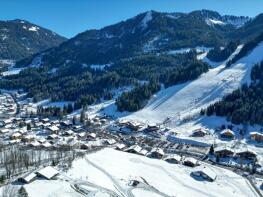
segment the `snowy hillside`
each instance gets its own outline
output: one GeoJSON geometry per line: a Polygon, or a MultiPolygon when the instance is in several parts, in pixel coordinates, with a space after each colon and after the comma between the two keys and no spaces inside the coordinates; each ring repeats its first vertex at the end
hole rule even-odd
{"type": "MultiPolygon", "coordinates": [[[[160,123],[169,118],[174,123],[185,117],[194,115],[199,113],[202,108],[205,108],[209,105],[221,99],[226,95],[237,89],[241,84],[250,83],[250,73],[253,65],[263,60],[262,52],[263,50],[263,43],[260,43],[248,56],[241,59],[235,64],[228,68],[225,67],[226,62],[235,56],[241,50],[242,46],[241,44],[232,55],[226,61],[219,65],[214,64],[212,68],[206,73],[202,75],[197,79],[186,83],[173,86],[162,90],[150,100],[145,108],[137,112],[128,114],[116,113],[116,107],[114,107],[112,101],[109,105],[104,105],[102,112],[111,115],[125,118],[126,119],[132,119],[147,123],[149,122],[156,123],[160,123]]],[[[206,54],[205,53],[197,58],[206,60],[205,58],[206,54]]]]}
{"type": "MultiPolygon", "coordinates": [[[[250,82],[250,73],[251,69],[254,64],[263,60],[262,52],[263,48],[263,43],[262,43],[252,51],[247,57],[243,58],[229,68],[226,68],[224,63],[216,67],[211,69],[206,73],[200,76],[197,80],[174,86],[160,91],[149,103],[145,108],[129,116],[130,119],[135,119],[143,121],[147,120],[152,122],[159,123],[163,121],[168,117],[171,119],[176,120],[180,117],[181,118],[198,113],[199,113],[202,108],[205,108],[209,105],[221,99],[225,95],[230,93],[239,87],[241,84],[250,82]]],[[[240,46],[235,53],[237,53],[241,48],[240,46]]]]}
{"type": "Polygon", "coordinates": [[[218,197],[226,194],[230,197],[256,196],[248,182],[243,178],[230,171],[221,169],[213,166],[207,166],[218,176],[214,182],[210,182],[198,180],[192,177],[190,173],[196,169],[175,164],[170,164],[164,161],[152,159],[145,157],[118,151],[111,149],[105,149],[95,153],[91,154],[82,159],[76,160],[73,163],[72,168],[65,173],[61,173],[59,180],[51,181],[45,181],[39,180],[25,186],[30,197],[38,196],[45,197],[50,195],[61,196],[78,196],[80,195],[71,188],[77,187],[85,191],[92,191],[89,196],[108,196],[112,195],[119,196],[134,196],[138,197],[167,196],[196,196],[194,197],[209,196],[218,197]],[[136,187],[131,187],[131,180],[137,180],[141,183],[136,187]]]}

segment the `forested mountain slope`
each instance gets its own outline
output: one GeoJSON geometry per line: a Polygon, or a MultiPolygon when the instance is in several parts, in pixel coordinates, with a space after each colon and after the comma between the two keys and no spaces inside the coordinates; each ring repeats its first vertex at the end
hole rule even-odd
{"type": "Polygon", "coordinates": [[[67,39],[51,31],[31,23],[24,20],[12,20],[10,21],[0,21],[0,59],[20,60],[27,57],[31,55],[45,50],[53,47],[57,46],[67,39]]]}

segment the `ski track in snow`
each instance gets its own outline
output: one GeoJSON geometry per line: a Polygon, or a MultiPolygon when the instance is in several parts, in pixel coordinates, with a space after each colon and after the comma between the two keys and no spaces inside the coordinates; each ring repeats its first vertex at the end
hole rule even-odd
{"type": "MultiPolygon", "coordinates": [[[[182,118],[191,115],[198,114],[202,108],[206,108],[211,104],[222,99],[226,95],[239,88],[244,83],[250,84],[250,75],[253,65],[263,60],[262,54],[263,48],[263,42],[261,42],[250,54],[245,57],[240,59],[239,61],[228,68],[225,67],[227,61],[233,58],[242,48],[241,44],[232,55],[224,62],[218,66],[210,69],[207,73],[202,74],[198,79],[182,84],[176,85],[158,92],[156,96],[149,101],[145,108],[139,111],[126,116],[125,118],[137,120],[143,122],[161,123],[168,117],[173,120],[177,120],[178,116],[182,118]]],[[[204,56],[201,58],[205,58],[205,54],[204,56]]]]}

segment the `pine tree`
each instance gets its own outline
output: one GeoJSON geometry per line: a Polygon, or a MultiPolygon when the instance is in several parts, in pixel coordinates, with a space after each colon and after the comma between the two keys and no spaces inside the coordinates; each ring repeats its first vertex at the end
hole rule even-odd
{"type": "Polygon", "coordinates": [[[18,197],[28,197],[28,194],[24,187],[22,186],[18,191],[18,197]]]}

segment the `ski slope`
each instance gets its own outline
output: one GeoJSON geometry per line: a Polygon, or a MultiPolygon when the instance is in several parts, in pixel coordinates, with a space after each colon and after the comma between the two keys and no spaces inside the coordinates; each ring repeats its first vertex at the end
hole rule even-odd
{"type": "MultiPolygon", "coordinates": [[[[139,111],[131,114],[126,117],[128,119],[132,119],[144,122],[159,123],[163,122],[167,118],[176,121],[185,117],[191,116],[199,113],[201,109],[206,107],[215,102],[222,99],[225,95],[230,93],[240,87],[241,84],[250,83],[250,75],[252,66],[257,63],[263,60],[263,41],[248,55],[237,62],[227,69],[225,66],[226,62],[233,58],[241,49],[243,45],[240,45],[227,61],[218,66],[210,69],[207,73],[202,74],[198,79],[182,84],[173,86],[162,90],[150,100],[146,107],[139,111]]],[[[205,58],[204,54],[201,58],[205,58]]]]}

